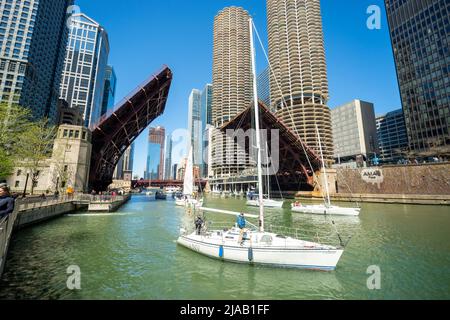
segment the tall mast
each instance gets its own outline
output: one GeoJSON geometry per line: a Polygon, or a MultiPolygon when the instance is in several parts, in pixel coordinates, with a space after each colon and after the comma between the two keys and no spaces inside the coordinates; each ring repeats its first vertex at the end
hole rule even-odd
{"type": "Polygon", "coordinates": [[[326,170],[326,166],[324,160],[324,159],[321,142],[319,130],[317,124],[316,127],[318,138],[319,145],[323,167],[325,184],[326,194],[327,194],[326,199],[327,203],[326,203],[329,207],[331,204],[329,190],[328,183],[328,179],[326,170]]]}
{"type": "Polygon", "coordinates": [[[253,21],[251,17],[249,20],[250,35],[252,64],[253,80],[254,105],[255,115],[256,141],[257,153],[258,184],[259,191],[259,207],[260,211],[259,218],[259,223],[260,231],[264,233],[264,216],[263,193],[263,180],[262,176],[261,155],[260,127],[259,116],[259,111],[257,87],[256,63],[255,58],[256,54],[254,45],[253,30],[253,21]]]}

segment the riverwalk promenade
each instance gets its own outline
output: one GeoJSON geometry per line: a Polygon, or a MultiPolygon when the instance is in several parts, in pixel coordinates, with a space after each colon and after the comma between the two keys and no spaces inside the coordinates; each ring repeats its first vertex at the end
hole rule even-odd
{"type": "Polygon", "coordinates": [[[16,230],[42,222],[78,210],[87,209],[87,211],[104,212],[110,212],[116,210],[130,199],[131,195],[107,196],[96,196],[80,194],[79,195],[67,196],[56,198],[52,197],[48,197],[44,199],[38,198],[20,199],[16,200],[15,208],[14,212],[0,221],[0,278],[2,274],[7,255],[10,240],[13,234],[16,230]]]}

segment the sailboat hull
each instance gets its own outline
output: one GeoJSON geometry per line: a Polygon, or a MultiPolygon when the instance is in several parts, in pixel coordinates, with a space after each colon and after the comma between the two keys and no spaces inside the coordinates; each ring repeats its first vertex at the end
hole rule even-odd
{"type": "Polygon", "coordinates": [[[177,243],[189,249],[209,257],[226,261],[238,263],[254,264],[288,268],[296,268],[327,271],[331,271],[335,270],[337,264],[344,250],[334,248],[318,247],[311,243],[295,240],[300,243],[297,245],[286,245],[284,241],[277,243],[277,241],[271,244],[255,244],[251,245],[247,243],[242,246],[235,241],[222,241],[218,239],[193,234],[189,235],[180,236],[177,243]]]}
{"type": "MultiPolygon", "coordinates": [[[[269,199],[264,199],[263,202],[264,207],[269,208],[282,208],[283,204],[283,202],[269,199]]],[[[259,207],[259,200],[247,200],[246,205],[249,206],[259,207]]]]}
{"type": "Polygon", "coordinates": [[[333,206],[328,207],[323,205],[303,205],[299,206],[292,206],[292,212],[312,214],[323,215],[332,215],[353,216],[358,216],[360,212],[360,208],[352,208],[333,206]]]}

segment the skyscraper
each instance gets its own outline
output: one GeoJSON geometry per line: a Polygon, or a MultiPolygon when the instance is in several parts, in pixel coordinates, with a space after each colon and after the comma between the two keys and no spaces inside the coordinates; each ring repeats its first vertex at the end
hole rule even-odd
{"type": "Polygon", "coordinates": [[[121,158],[119,159],[118,164],[117,164],[113,175],[113,179],[118,180],[126,180],[126,178],[132,176],[134,159],[134,151],[135,145],[133,142],[125,151],[121,158]]]}
{"type": "Polygon", "coordinates": [[[133,169],[134,163],[134,157],[135,143],[133,142],[127,149],[124,154],[123,157],[123,180],[130,181],[132,180],[133,169]]]}
{"type": "Polygon", "coordinates": [[[410,148],[415,151],[426,151],[435,146],[450,146],[450,44],[449,39],[450,21],[449,17],[450,5],[448,1],[436,0],[385,0],[386,7],[401,96],[410,148]]]}
{"type": "Polygon", "coordinates": [[[165,143],[166,143],[165,150],[165,156],[164,175],[164,179],[167,180],[171,180],[172,178],[172,152],[173,146],[172,135],[167,135],[165,143]]]}
{"type": "Polygon", "coordinates": [[[210,129],[207,128],[212,126],[212,94],[213,88],[211,84],[207,84],[202,92],[201,102],[202,100],[201,109],[202,133],[202,164],[200,168],[201,177],[207,177],[208,175],[209,154],[210,134],[210,129]]]}
{"type": "Polygon", "coordinates": [[[385,163],[389,163],[396,162],[404,157],[404,151],[406,151],[408,144],[407,134],[404,119],[404,115],[402,109],[398,109],[376,118],[377,134],[380,152],[380,159],[385,163]]]}
{"type": "Polygon", "coordinates": [[[264,71],[259,74],[257,78],[257,84],[258,98],[262,101],[270,108],[271,103],[270,94],[270,69],[268,66],[264,71]]]}
{"type": "Polygon", "coordinates": [[[203,126],[202,130],[203,132],[206,127],[207,124],[211,125],[212,123],[212,103],[213,91],[213,87],[211,84],[207,84],[204,88],[201,95],[201,114],[202,126],[203,126]]]}
{"type": "Polygon", "coordinates": [[[193,150],[193,163],[196,165],[202,164],[202,130],[201,107],[201,100],[202,92],[196,89],[193,89],[190,95],[189,100],[188,128],[190,137],[190,144],[193,150]]]}
{"type": "Polygon", "coordinates": [[[117,79],[115,72],[113,67],[108,65],[106,68],[105,72],[104,89],[101,111],[100,116],[103,116],[105,114],[114,107],[117,79]]]}
{"type": "Polygon", "coordinates": [[[83,13],[73,15],[71,23],[64,67],[60,91],[60,98],[65,99],[71,108],[79,108],[83,116],[84,124],[88,127],[96,124],[100,117],[102,105],[105,78],[107,63],[109,52],[109,41],[106,31],[95,21],[83,13]]]}
{"type": "Polygon", "coordinates": [[[145,179],[156,180],[154,179],[163,180],[164,178],[164,157],[165,135],[165,131],[164,127],[159,126],[155,128],[151,127],[149,130],[149,137],[148,150],[146,171],[146,175],[145,179]]]}
{"type": "Polygon", "coordinates": [[[178,170],[178,164],[174,164],[172,167],[172,178],[173,180],[177,180],[178,170]]]}
{"type": "Polygon", "coordinates": [[[324,157],[330,162],[333,157],[333,140],[331,123],[330,110],[327,105],[328,99],[328,85],[320,5],[320,0],[267,0],[269,52],[269,60],[274,73],[270,75],[270,87],[272,108],[285,124],[302,138],[305,143],[319,153],[318,135],[316,129],[316,124],[319,129],[324,157]]]}
{"type": "Polygon", "coordinates": [[[228,122],[240,112],[246,109],[252,101],[253,89],[249,20],[250,16],[247,11],[239,7],[226,7],[215,16],[214,27],[213,72],[213,89],[212,122],[216,129],[211,142],[212,152],[211,163],[215,178],[223,178],[236,176],[243,170],[249,167],[249,161],[244,149],[233,142],[233,140],[217,129],[228,122]]]}
{"type": "Polygon", "coordinates": [[[357,157],[362,156],[367,160],[371,160],[378,151],[377,134],[374,107],[372,103],[359,100],[353,100],[351,102],[335,108],[331,112],[333,130],[334,150],[334,157],[337,163],[348,162],[356,163],[357,157]]]}
{"type": "Polygon", "coordinates": [[[19,104],[30,109],[35,119],[47,117],[53,122],[57,121],[59,89],[66,47],[68,30],[66,26],[67,12],[68,7],[73,4],[73,0],[63,0],[59,1],[47,0],[1,0],[0,5],[0,101],[10,104],[19,104]]]}

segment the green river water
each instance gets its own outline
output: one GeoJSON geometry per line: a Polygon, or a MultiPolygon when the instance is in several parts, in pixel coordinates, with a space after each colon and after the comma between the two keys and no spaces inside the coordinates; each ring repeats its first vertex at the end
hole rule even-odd
{"type": "MultiPolygon", "coordinates": [[[[176,244],[179,230],[186,218],[185,210],[176,206],[172,200],[158,201],[139,195],[134,197],[116,213],[109,215],[83,215],[79,213],[64,216],[17,232],[13,237],[4,275],[0,283],[0,299],[244,299],[280,299],[285,300],[308,299],[450,299],[450,209],[445,206],[422,206],[363,204],[360,217],[333,217],[339,232],[353,236],[334,272],[325,272],[276,268],[236,264],[207,258],[176,244]],[[67,267],[77,264],[81,271],[81,290],[70,291],[67,287],[67,267]],[[369,290],[367,286],[367,268],[374,265],[381,269],[381,290],[369,290]]],[[[291,213],[287,206],[282,210],[267,210],[266,224],[321,230],[332,227],[329,217],[291,213]]],[[[257,213],[257,209],[245,208],[245,200],[208,198],[205,206],[257,213]]],[[[208,213],[207,219],[232,226],[235,217],[208,213]]]]}

